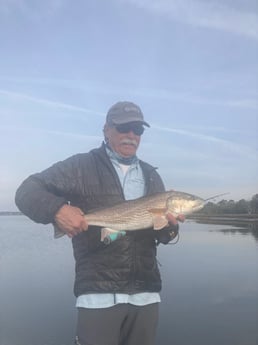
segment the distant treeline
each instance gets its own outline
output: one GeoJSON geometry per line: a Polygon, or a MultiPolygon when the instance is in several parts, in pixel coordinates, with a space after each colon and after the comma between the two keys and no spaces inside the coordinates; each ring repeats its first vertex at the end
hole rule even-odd
{"type": "Polygon", "coordinates": [[[0,217],[2,215],[3,216],[18,215],[23,215],[21,214],[23,213],[19,212],[14,211],[16,212],[8,211],[0,211],[0,217]]]}
{"type": "MultiPolygon", "coordinates": [[[[195,213],[196,215],[200,214],[205,215],[209,215],[232,214],[258,214],[258,194],[255,194],[250,201],[248,201],[244,199],[238,200],[240,201],[228,200],[222,200],[217,203],[209,202],[205,205],[203,209],[195,213]]],[[[23,213],[19,212],[0,211],[0,216],[3,215],[20,215],[23,213]]]]}
{"type": "Polygon", "coordinates": [[[240,201],[228,200],[222,200],[217,203],[209,202],[205,205],[203,209],[198,212],[198,214],[204,214],[208,215],[217,214],[258,214],[258,194],[255,194],[250,201],[248,201],[244,199],[238,200],[240,201]]]}

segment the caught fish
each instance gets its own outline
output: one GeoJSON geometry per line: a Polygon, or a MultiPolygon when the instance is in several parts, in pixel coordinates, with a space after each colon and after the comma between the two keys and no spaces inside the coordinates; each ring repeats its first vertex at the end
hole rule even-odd
{"type": "MultiPolygon", "coordinates": [[[[119,232],[121,236],[124,235],[126,231],[133,231],[151,228],[158,231],[168,225],[167,214],[171,214],[175,217],[181,214],[186,216],[203,208],[206,200],[191,194],[190,194],[173,190],[159,193],[133,200],[125,201],[116,205],[91,212],[85,215],[86,218],[89,225],[102,227],[101,236],[101,241],[105,241],[105,239],[119,232]]],[[[55,226],[55,237],[59,237],[65,234],[55,226]]]]}

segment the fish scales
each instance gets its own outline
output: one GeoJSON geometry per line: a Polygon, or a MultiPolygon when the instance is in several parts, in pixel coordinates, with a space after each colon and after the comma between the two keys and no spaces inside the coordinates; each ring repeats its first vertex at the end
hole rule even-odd
{"type": "MultiPolygon", "coordinates": [[[[157,193],[153,195],[144,197],[138,199],[121,202],[122,203],[106,208],[100,209],[85,215],[88,225],[99,226],[103,228],[109,228],[115,231],[131,231],[150,228],[159,229],[165,226],[167,221],[165,216],[168,212],[176,216],[180,214],[188,215],[200,209],[204,206],[205,201],[198,197],[184,192],[174,191],[165,191],[167,192],[157,193]]],[[[55,226],[55,237],[61,237],[64,233],[55,226]]]]}
{"type": "Polygon", "coordinates": [[[86,217],[89,225],[94,225],[111,228],[115,230],[126,230],[126,231],[149,228],[153,226],[153,213],[159,211],[165,213],[164,211],[167,207],[167,202],[168,198],[172,198],[182,200],[182,197],[191,196],[187,199],[192,199],[193,196],[185,193],[173,191],[170,191],[162,193],[158,193],[152,196],[144,197],[134,200],[125,201],[120,204],[101,210],[87,214],[86,217]]]}

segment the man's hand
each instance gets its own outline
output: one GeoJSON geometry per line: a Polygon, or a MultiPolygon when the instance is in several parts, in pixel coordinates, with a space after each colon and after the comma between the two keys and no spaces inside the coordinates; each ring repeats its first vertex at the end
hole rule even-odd
{"type": "Polygon", "coordinates": [[[168,243],[172,240],[178,235],[179,227],[178,221],[180,222],[184,222],[185,218],[183,214],[182,216],[181,214],[176,217],[171,214],[172,213],[168,213],[167,212],[166,217],[168,221],[168,225],[162,229],[156,232],[157,245],[161,243],[163,244],[167,244],[168,243]]]}
{"type": "Polygon", "coordinates": [[[60,230],[64,231],[69,237],[73,237],[78,234],[88,229],[88,224],[84,215],[83,211],[79,208],[73,206],[67,205],[63,205],[56,214],[55,217],[55,221],[60,230]]]}
{"type": "Polygon", "coordinates": [[[185,216],[182,214],[180,214],[176,217],[174,217],[171,213],[167,213],[166,217],[170,225],[177,225],[179,220],[179,222],[184,222],[185,220],[185,216]]]}

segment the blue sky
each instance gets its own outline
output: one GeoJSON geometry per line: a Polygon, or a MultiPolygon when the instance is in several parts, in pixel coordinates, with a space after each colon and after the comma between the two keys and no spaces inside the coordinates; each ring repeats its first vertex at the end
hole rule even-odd
{"type": "Polygon", "coordinates": [[[139,157],[158,167],[167,188],[193,193],[205,198],[221,193],[230,192],[226,199],[249,199],[258,192],[258,8],[256,0],[110,0],[78,1],[66,0],[0,0],[0,52],[1,56],[0,73],[0,156],[0,210],[16,210],[14,203],[14,194],[17,187],[29,174],[40,171],[57,161],[79,152],[85,152],[102,143],[102,130],[108,108],[114,103],[121,100],[129,100],[139,104],[152,127],[143,134],[139,157]]]}

